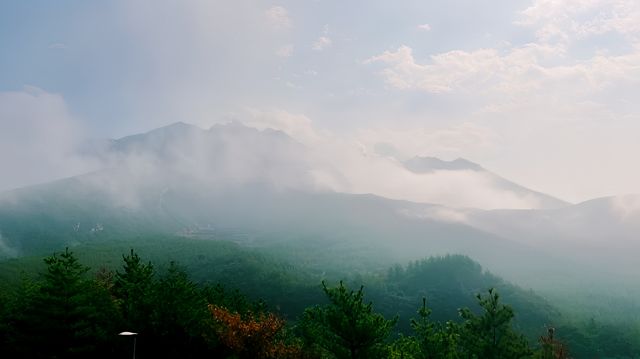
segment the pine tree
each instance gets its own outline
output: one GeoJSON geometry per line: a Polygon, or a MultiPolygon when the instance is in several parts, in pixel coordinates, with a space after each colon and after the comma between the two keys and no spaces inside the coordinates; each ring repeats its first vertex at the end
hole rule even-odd
{"type": "Polygon", "coordinates": [[[198,351],[202,351],[207,347],[202,334],[210,321],[210,317],[205,298],[196,284],[189,279],[187,273],[172,261],[165,274],[157,281],[154,291],[153,312],[152,318],[153,334],[163,355],[167,357],[188,357],[195,356],[198,351]]]}
{"type": "Polygon", "coordinates": [[[371,358],[384,357],[385,347],[384,343],[398,319],[387,320],[380,314],[373,312],[372,303],[364,303],[363,286],[357,291],[349,290],[341,281],[337,288],[330,288],[323,282],[323,289],[330,302],[328,305],[309,308],[304,312],[301,326],[304,338],[308,344],[314,345],[334,355],[338,358],[371,358]]]}
{"type": "Polygon", "coordinates": [[[458,348],[459,337],[458,330],[458,326],[452,322],[447,322],[443,324],[434,322],[429,319],[432,310],[426,307],[426,298],[423,298],[423,303],[421,307],[418,311],[419,319],[411,319],[411,326],[415,334],[414,340],[416,340],[419,353],[415,354],[415,358],[428,359],[453,359],[459,357],[458,348]]]}
{"type": "Polygon", "coordinates": [[[114,293],[120,304],[124,322],[124,326],[122,330],[132,331],[144,334],[150,329],[153,306],[154,268],[150,261],[146,264],[142,263],[141,259],[132,248],[128,256],[123,255],[123,270],[116,272],[113,288],[114,293]]]}
{"type": "Polygon", "coordinates": [[[513,359],[530,357],[532,353],[525,338],[521,335],[516,333],[511,327],[511,321],[515,314],[510,307],[500,303],[498,294],[494,289],[490,289],[487,296],[477,295],[477,299],[482,311],[482,315],[477,315],[467,308],[461,309],[459,313],[464,321],[461,332],[461,343],[466,354],[471,358],[494,359],[513,359]]]}
{"type": "Polygon", "coordinates": [[[14,344],[21,355],[33,358],[68,358],[85,357],[91,353],[94,358],[96,353],[109,354],[109,343],[113,338],[113,324],[117,319],[114,305],[106,291],[102,291],[86,275],[89,268],[80,264],[68,247],[63,253],[55,253],[44,260],[47,266],[42,280],[32,286],[21,298],[25,302],[15,308],[20,312],[15,314],[14,329],[16,331],[14,344]]]}

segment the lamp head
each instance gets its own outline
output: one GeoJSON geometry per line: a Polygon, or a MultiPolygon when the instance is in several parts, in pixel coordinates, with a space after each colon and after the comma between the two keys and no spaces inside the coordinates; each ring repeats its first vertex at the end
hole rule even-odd
{"type": "Polygon", "coordinates": [[[138,335],[138,333],[126,331],[120,333],[117,335],[124,336],[133,336],[138,335]]]}

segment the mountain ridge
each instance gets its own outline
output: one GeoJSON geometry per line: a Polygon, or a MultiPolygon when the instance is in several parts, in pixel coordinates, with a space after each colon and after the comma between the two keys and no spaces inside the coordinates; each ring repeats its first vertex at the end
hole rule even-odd
{"type": "MultiPolygon", "coordinates": [[[[619,208],[633,207],[634,200],[622,201],[616,208],[616,199],[597,201],[589,215],[583,214],[590,203],[543,209],[517,210],[490,210],[451,207],[443,204],[385,198],[377,194],[340,193],[318,186],[313,175],[314,163],[304,156],[308,149],[283,132],[272,130],[259,130],[241,124],[215,125],[207,131],[181,122],[134,137],[122,137],[121,156],[101,170],[63,180],[0,194],[0,227],[5,255],[14,250],[22,253],[111,236],[133,238],[137,235],[155,233],[180,236],[211,225],[252,245],[305,238],[373,246],[398,259],[412,259],[431,254],[463,253],[502,273],[531,271],[533,277],[539,271],[557,267],[558,255],[546,248],[555,237],[563,256],[588,262],[593,256],[605,255],[585,246],[577,248],[575,243],[607,245],[603,238],[611,237],[626,268],[635,245],[630,239],[640,231],[636,226],[618,226],[619,208]],[[510,262],[495,259],[495,255],[515,259],[510,262]],[[551,264],[546,268],[535,268],[542,262],[551,264]],[[165,152],[154,151],[157,145],[165,152]]],[[[483,167],[463,159],[447,161],[432,158],[427,161],[439,168],[434,172],[473,173],[489,176],[483,167]]],[[[634,224],[637,218],[632,210],[629,221],[634,224]]],[[[418,181],[430,177],[414,177],[418,181]]]]}

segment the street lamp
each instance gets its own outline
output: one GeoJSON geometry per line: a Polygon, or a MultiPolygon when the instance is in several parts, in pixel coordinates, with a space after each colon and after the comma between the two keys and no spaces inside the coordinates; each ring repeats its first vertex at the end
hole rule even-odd
{"type": "Polygon", "coordinates": [[[136,355],[135,356],[136,350],[136,338],[138,334],[138,333],[131,332],[127,331],[125,331],[118,334],[120,336],[133,336],[134,341],[133,344],[133,359],[135,359],[136,355]]]}

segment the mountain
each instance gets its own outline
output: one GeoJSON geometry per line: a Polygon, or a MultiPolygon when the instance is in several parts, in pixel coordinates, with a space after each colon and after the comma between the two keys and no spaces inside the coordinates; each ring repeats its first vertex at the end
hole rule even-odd
{"type": "Polygon", "coordinates": [[[134,177],[143,171],[153,171],[160,166],[165,173],[169,168],[172,175],[182,174],[180,181],[220,182],[222,186],[253,181],[268,182],[279,187],[306,190],[322,189],[337,192],[356,194],[375,194],[386,198],[436,204],[452,207],[464,207],[486,209],[523,209],[558,208],[568,204],[560,200],[525,188],[504,179],[467,160],[442,161],[436,158],[420,157],[404,162],[399,161],[392,157],[363,152],[344,144],[335,146],[334,141],[306,146],[282,132],[269,129],[260,131],[237,122],[228,124],[216,125],[207,130],[183,123],[177,123],[148,132],[118,139],[94,142],[84,148],[81,155],[89,162],[99,162],[101,168],[132,168],[134,177]]]}
{"type": "MultiPolygon", "coordinates": [[[[142,134],[107,141],[85,148],[84,156],[97,159],[102,165],[98,171],[41,185],[0,193],[0,255],[6,257],[49,253],[66,245],[121,240],[135,242],[139,237],[160,236],[232,241],[244,246],[273,250],[283,247],[294,251],[309,264],[318,262],[318,257],[340,258],[345,261],[361,260],[364,266],[381,269],[390,264],[435,255],[452,253],[469,255],[490,270],[528,285],[543,285],[551,275],[560,285],[588,274],[603,279],[610,273],[618,277],[639,275],[632,263],[638,248],[635,237],[640,231],[636,196],[605,199],[572,205],[512,183],[467,160],[444,161],[434,158],[419,157],[403,162],[372,157],[374,161],[383,161],[388,176],[411,180],[393,182],[387,187],[404,189],[406,183],[428,188],[425,197],[434,199],[433,203],[384,198],[371,191],[334,192],[319,179],[318,173],[336,171],[318,166],[309,148],[280,131],[259,130],[236,123],[214,126],[207,131],[181,122],[142,134]],[[515,201],[536,203],[544,209],[504,209],[490,210],[454,205],[462,203],[481,203],[489,197],[499,197],[496,203],[515,201]],[[451,205],[451,194],[472,199],[451,205]]],[[[373,178],[378,174],[364,171],[364,175],[373,178]]]]}
{"type": "Polygon", "coordinates": [[[479,229],[556,255],[575,259],[588,264],[603,273],[614,273],[618,277],[631,277],[636,281],[640,275],[637,270],[637,259],[635,254],[640,250],[640,195],[627,195],[595,199],[574,205],[552,210],[516,210],[470,211],[465,214],[465,223],[479,229]]]}
{"type": "Polygon", "coordinates": [[[236,123],[213,126],[209,131],[179,123],[142,134],[109,141],[86,152],[85,156],[100,158],[106,165],[99,171],[42,185],[29,187],[0,194],[0,231],[4,255],[26,255],[46,253],[64,246],[95,241],[106,241],[152,235],[170,235],[188,238],[231,240],[249,246],[269,247],[280,246],[299,246],[302,241],[313,243],[328,253],[338,253],[348,259],[355,251],[379,268],[400,261],[447,253],[467,254],[493,270],[510,271],[516,263],[523,268],[531,250],[527,247],[465,224],[438,218],[425,218],[413,214],[428,209],[434,212],[446,212],[448,207],[387,199],[371,194],[336,193],[319,186],[314,175],[315,165],[307,156],[308,149],[285,134],[274,130],[259,130],[236,123]],[[496,253],[505,260],[494,261],[496,253]]]}
{"type": "Polygon", "coordinates": [[[477,164],[462,158],[458,158],[451,161],[446,161],[433,157],[421,157],[417,156],[404,162],[405,167],[411,171],[417,173],[432,173],[436,171],[443,170],[454,171],[458,170],[477,171],[485,171],[481,166],[477,164]]]}
{"type": "Polygon", "coordinates": [[[449,253],[467,254],[480,261],[487,263],[487,267],[497,271],[512,267],[517,262],[520,266],[531,253],[528,248],[462,224],[429,219],[412,216],[413,208],[423,208],[432,206],[385,199],[371,195],[358,195],[278,189],[265,183],[247,184],[221,189],[201,187],[199,183],[187,183],[185,187],[174,184],[170,187],[151,186],[136,194],[136,200],[113,198],[111,190],[97,190],[94,174],[4,194],[0,199],[0,230],[3,235],[5,246],[20,255],[44,254],[67,245],[127,239],[134,244],[137,237],[158,235],[211,240],[230,240],[245,246],[271,248],[278,246],[301,247],[316,246],[320,252],[307,253],[309,262],[326,253],[342,256],[346,261],[360,255],[379,268],[410,259],[449,253]],[[494,261],[496,253],[509,260],[494,261]]]}
{"type": "Polygon", "coordinates": [[[385,188],[406,189],[407,199],[418,193],[431,203],[379,196],[381,187],[366,192],[343,165],[321,167],[311,149],[280,131],[255,129],[238,123],[218,125],[206,130],[180,122],[139,135],[97,142],[84,148],[83,157],[100,162],[99,170],[74,177],[0,193],[0,257],[23,257],[1,262],[2,276],[16,278],[24,263],[35,263],[35,259],[68,246],[88,256],[90,264],[112,266],[130,248],[153,254],[154,260],[181,260],[202,281],[217,281],[241,288],[284,308],[293,316],[307,304],[316,303],[313,284],[328,278],[335,282],[343,277],[356,284],[366,283],[371,296],[387,314],[412,317],[421,298],[426,296],[434,308],[443,309],[443,319],[455,318],[458,307],[475,304],[471,295],[494,286],[524,314],[519,321],[537,338],[540,325],[560,320],[549,302],[566,312],[598,319],[614,314],[616,319],[635,320],[638,278],[635,255],[640,249],[635,235],[640,232],[640,195],[604,198],[573,205],[515,184],[466,159],[448,161],[420,156],[405,162],[364,153],[365,160],[375,163],[357,168],[363,178],[374,178],[384,173],[390,181],[385,188]],[[322,180],[342,169],[352,191],[336,192],[322,180]],[[505,282],[495,275],[537,291],[522,290],[505,282]],[[465,206],[494,199],[491,206],[465,206]],[[488,209],[505,203],[513,205],[502,209],[488,209]],[[445,259],[422,259],[443,254],[445,259]],[[396,264],[416,260],[404,268],[396,264]],[[462,254],[470,258],[445,255],[462,254]]]}
{"type": "MultiPolygon", "coordinates": [[[[486,191],[492,191],[501,196],[508,196],[523,203],[523,208],[545,209],[549,209],[566,207],[569,203],[545,194],[531,190],[503,178],[485,169],[480,165],[465,159],[461,158],[450,161],[446,161],[432,157],[415,157],[403,162],[404,167],[413,173],[425,175],[446,174],[451,177],[455,177],[470,178],[469,182],[483,184],[486,191]]],[[[461,191],[460,185],[449,189],[451,191],[461,191]]]]}
{"type": "Polygon", "coordinates": [[[177,123],[145,133],[107,141],[99,145],[90,146],[91,150],[82,153],[87,158],[97,159],[103,163],[102,167],[108,171],[101,176],[112,183],[114,178],[120,178],[113,171],[126,172],[124,180],[127,186],[134,185],[148,186],[159,178],[164,182],[175,182],[184,186],[184,181],[197,182],[208,187],[215,186],[239,185],[250,182],[261,182],[284,188],[307,188],[313,185],[313,180],[310,175],[311,166],[304,146],[281,132],[268,129],[262,131],[235,122],[227,124],[214,126],[207,130],[183,123],[177,123]],[[144,182],[137,181],[131,182],[136,177],[144,182]]]}

